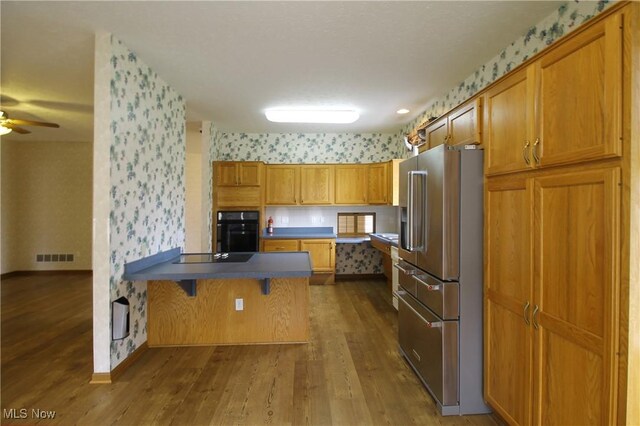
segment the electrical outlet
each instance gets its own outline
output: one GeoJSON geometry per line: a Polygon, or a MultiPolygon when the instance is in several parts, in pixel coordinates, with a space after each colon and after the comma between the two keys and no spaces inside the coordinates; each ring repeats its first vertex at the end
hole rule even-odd
{"type": "Polygon", "coordinates": [[[238,311],[243,311],[243,300],[242,298],[238,298],[236,299],[235,300],[235,310],[238,311]]]}

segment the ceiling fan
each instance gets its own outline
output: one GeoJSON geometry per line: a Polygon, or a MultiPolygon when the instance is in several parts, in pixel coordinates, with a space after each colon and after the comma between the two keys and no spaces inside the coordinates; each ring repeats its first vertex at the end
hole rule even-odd
{"type": "Polygon", "coordinates": [[[0,111],[0,135],[4,135],[9,133],[13,131],[20,134],[26,134],[31,133],[30,131],[25,129],[19,126],[41,126],[55,128],[61,127],[57,123],[42,122],[29,120],[15,119],[10,119],[7,113],[3,111],[0,111]]]}

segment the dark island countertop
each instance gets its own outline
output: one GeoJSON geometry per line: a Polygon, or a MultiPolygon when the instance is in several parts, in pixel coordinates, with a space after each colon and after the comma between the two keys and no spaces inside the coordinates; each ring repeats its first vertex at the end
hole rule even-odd
{"type": "Polygon", "coordinates": [[[274,227],[272,233],[268,233],[265,227],[261,236],[264,239],[334,239],[337,237],[334,231],[333,227],[274,227]]]}
{"type": "MultiPolygon", "coordinates": [[[[126,264],[123,279],[132,281],[153,280],[169,280],[176,281],[205,279],[238,278],[266,279],[286,277],[308,277],[312,275],[311,263],[308,252],[267,252],[245,253],[251,257],[245,262],[231,262],[227,261],[214,263],[206,261],[186,261],[189,263],[179,263],[181,259],[189,258],[190,254],[182,254],[179,249],[173,249],[126,264]]],[[[203,259],[212,254],[204,254],[203,259]]]]}

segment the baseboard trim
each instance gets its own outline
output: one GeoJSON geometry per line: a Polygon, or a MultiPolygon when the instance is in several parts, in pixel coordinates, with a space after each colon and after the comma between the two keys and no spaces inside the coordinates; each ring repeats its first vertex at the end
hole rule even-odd
{"type": "Polygon", "coordinates": [[[383,273],[378,274],[335,274],[335,281],[342,281],[363,280],[373,280],[386,279],[383,273]]]}
{"type": "Polygon", "coordinates": [[[111,377],[112,381],[116,380],[121,374],[138,360],[142,354],[148,350],[148,344],[146,340],[144,343],[139,346],[136,350],[111,371],[111,377]]]}
{"type": "Polygon", "coordinates": [[[119,364],[109,373],[93,373],[90,383],[93,384],[110,384],[112,383],[140,358],[141,355],[149,349],[147,342],[146,341],[135,350],[135,351],[119,364]]]}
{"type": "Polygon", "coordinates": [[[94,272],[91,270],[87,270],[84,269],[80,270],[48,270],[26,271],[14,271],[6,273],[0,275],[0,279],[2,279],[20,276],[48,275],[56,275],[87,274],[91,274],[94,272]]]}
{"type": "Polygon", "coordinates": [[[90,384],[111,384],[112,382],[111,377],[111,373],[93,373],[90,382],[90,384]]]}

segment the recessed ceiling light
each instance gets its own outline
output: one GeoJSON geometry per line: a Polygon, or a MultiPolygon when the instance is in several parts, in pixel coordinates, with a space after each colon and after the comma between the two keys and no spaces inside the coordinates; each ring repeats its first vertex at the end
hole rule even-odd
{"type": "Polygon", "coordinates": [[[410,112],[408,109],[403,108],[398,110],[397,109],[397,114],[406,114],[410,112]]]}
{"type": "Polygon", "coordinates": [[[318,110],[296,109],[284,110],[286,109],[271,109],[265,111],[266,117],[269,121],[283,123],[327,123],[346,124],[355,122],[359,117],[359,113],[354,110],[318,110]]]}

